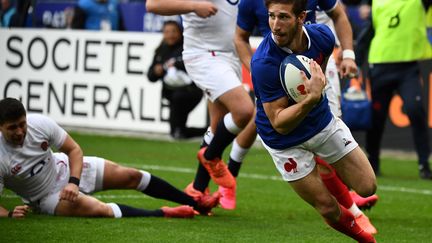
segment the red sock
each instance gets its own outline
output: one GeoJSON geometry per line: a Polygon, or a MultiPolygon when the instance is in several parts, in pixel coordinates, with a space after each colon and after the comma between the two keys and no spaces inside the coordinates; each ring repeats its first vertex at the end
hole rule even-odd
{"type": "Polygon", "coordinates": [[[354,202],[353,201],[347,187],[341,180],[337,175],[334,169],[327,163],[323,160],[318,157],[315,157],[315,161],[319,164],[326,167],[331,170],[331,173],[327,174],[320,173],[322,180],[326,187],[329,191],[336,199],[341,205],[348,209],[352,206],[354,202]]]}
{"type": "Polygon", "coordinates": [[[354,217],[349,210],[348,210],[342,206],[339,206],[341,211],[341,214],[338,222],[333,223],[326,220],[327,224],[329,225],[340,232],[345,234],[361,243],[369,243],[376,242],[372,234],[370,234],[364,231],[356,222],[354,217]]]}

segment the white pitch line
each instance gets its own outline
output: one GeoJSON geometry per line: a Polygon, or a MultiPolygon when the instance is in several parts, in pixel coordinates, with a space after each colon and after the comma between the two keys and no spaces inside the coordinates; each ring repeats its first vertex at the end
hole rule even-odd
{"type": "MultiPolygon", "coordinates": [[[[193,169],[181,167],[162,166],[156,165],[128,164],[128,166],[144,169],[148,169],[160,171],[166,171],[186,173],[193,173],[197,172],[193,169]]],[[[401,187],[387,186],[383,185],[379,185],[379,190],[387,191],[404,192],[416,194],[432,195],[432,191],[424,189],[424,190],[420,189],[401,187]]],[[[266,180],[279,181],[283,181],[280,176],[270,176],[259,174],[242,173],[239,174],[239,177],[243,178],[254,179],[266,180]]]]}
{"type": "MultiPolygon", "coordinates": [[[[165,166],[153,165],[131,164],[123,164],[128,166],[140,169],[162,171],[178,172],[190,174],[196,173],[194,169],[180,167],[165,166]]],[[[380,185],[379,190],[387,191],[402,192],[417,194],[428,195],[432,195],[432,190],[424,190],[411,188],[380,185]]],[[[138,198],[153,199],[152,197],[147,196],[144,194],[121,194],[117,195],[113,194],[105,194],[101,195],[95,195],[96,198],[105,199],[127,198],[134,199],[138,198]]],[[[281,177],[277,176],[270,176],[259,174],[241,173],[239,176],[243,178],[252,179],[266,180],[277,181],[282,181],[281,177]]],[[[2,195],[1,194],[0,198],[18,198],[18,196],[10,194],[2,195]]]]}
{"type": "Polygon", "coordinates": [[[381,190],[389,191],[404,192],[412,193],[417,194],[432,195],[432,191],[430,190],[425,190],[417,189],[402,187],[397,187],[381,185],[377,187],[381,190]]]}

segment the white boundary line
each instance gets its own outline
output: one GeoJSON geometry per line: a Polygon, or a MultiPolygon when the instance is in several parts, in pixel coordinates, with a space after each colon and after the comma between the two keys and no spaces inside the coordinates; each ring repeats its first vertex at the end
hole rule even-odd
{"type": "MultiPolygon", "coordinates": [[[[152,165],[132,164],[123,164],[128,166],[133,167],[140,169],[149,170],[164,171],[177,172],[190,174],[194,174],[195,170],[190,168],[167,166],[152,165]]],[[[409,193],[427,195],[432,195],[432,190],[424,190],[412,188],[390,186],[380,185],[378,190],[388,191],[409,193]]],[[[143,194],[123,194],[119,195],[111,194],[106,194],[102,195],[95,195],[95,197],[102,199],[125,198],[135,199],[136,198],[141,198],[152,199],[152,198],[143,194]]],[[[240,173],[240,178],[255,179],[263,180],[280,181],[284,181],[278,176],[271,176],[259,174],[240,173]]],[[[1,195],[0,197],[5,198],[18,198],[18,195],[7,194],[5,195],[1,195]]]]}
{"type": "MultiPolygon", "coordinates": [[[[181,167],[161,166],[157,165],[127,164],[130,166],[142,169],[149,169],[159,171],[166,171],[186,173],[195,173],[195,170],[193,169],[181,167]]],[[[432,195],[432,190],[424,190],[412,188],[400,187],[380,185],[378,185],[379,190],[387,191],[402,192],[427,195],[432,195]]],[[[241,172],[238,177],[252,179],[266,180],[279,181],[283,181],[281,177],[277,176],[271,176],[259,174],[255,174],[245,173],[241,172]]]]}

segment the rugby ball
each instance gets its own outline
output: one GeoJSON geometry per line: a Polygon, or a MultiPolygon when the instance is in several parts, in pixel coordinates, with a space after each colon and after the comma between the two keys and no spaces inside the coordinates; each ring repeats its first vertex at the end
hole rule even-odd
{"type": "Polygon", "coordinates": [[[282,86],[284,90],[291,99],[297,103],[304,99],[306,96],[306,90],[303,79],[301,78],[300,71],[303,71],[309,80],[311,76],[310,71],[310,65],[311,59],[305,56],[301,55],[291,54],[285,58],[282,62],[280,66],[279,75],[280,73],[280,79],[282,86]]]}

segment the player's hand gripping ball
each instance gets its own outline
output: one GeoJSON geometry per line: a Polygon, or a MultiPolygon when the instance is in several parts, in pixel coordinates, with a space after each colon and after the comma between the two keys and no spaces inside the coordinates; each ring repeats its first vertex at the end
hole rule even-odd
{"type": "Polygon", "coordinates": [[[282,86],[285,91],[290,98],[297,103],[304,99],[307,94],[306,88],[303,80],[300,74],[300,71],[303,71],[308,79],[312,78],[311,77],[310,70],[310,65],[311,59],[303,55],[299,55],[291,54],[284,59],[281,64],[279,73],[282,86]]]}

